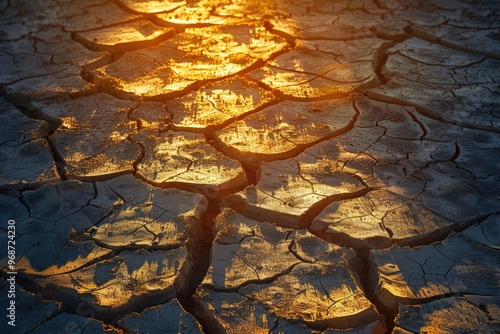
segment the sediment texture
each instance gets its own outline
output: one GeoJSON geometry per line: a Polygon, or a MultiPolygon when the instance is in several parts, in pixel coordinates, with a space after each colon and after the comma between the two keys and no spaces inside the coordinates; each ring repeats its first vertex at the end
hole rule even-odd
{"type": "MultiPolygon", "coordinates": [[[[320,0],[212,1],[96,0],[0,1],[0,212],[1,292],[7,294],[7,220],[16,220],[17,325],[20,332],[143,333],[371,333],[470,332],[493,333],[500,331],[499,287],[500,157],[500,18],[495,1],[335,1],[320,0]]],[[[7,317],[1,317],[0,326],[7,328],[7,317]]]]}

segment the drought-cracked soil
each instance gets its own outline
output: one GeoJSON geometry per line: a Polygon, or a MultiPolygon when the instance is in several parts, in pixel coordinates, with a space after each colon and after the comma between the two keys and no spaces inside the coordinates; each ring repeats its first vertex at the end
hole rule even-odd
{"type": "Polygon", "coordinates": [[[200,0],[196,1],[120,0],[0,0],[0,241],[2,309],[5,313],[12,270],[16,272],[16,328],[2,312],[0,323],[10,333],[393,333],[498,333],[500,329],[500,15],[497,0],[386,0],[200,0]],[[8,250],[12,220],[15,224],[15,265],[9,264],[8,250]]]}

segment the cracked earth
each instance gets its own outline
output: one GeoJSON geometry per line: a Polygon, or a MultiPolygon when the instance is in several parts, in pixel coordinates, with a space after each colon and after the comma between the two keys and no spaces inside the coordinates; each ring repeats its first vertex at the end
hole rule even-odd
{"type": "Polygon", "coordinates": [[[263,0],[135,1],[129,0],[0,0],[0,208],[1,294],[8,295],[7,220],[16,221],[16,328],[9,326],[3,313],[1,327],[16,333],[421,333],[499,333],[500,327],[500,14],[497,1],[445,0],[429,2],[414,0],[263,0]]]}

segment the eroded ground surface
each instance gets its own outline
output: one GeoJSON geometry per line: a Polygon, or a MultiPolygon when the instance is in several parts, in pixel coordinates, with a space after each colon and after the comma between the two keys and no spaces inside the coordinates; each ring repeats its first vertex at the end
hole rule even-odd
{"type": "Polygon", "coordinates": [[[1,327],[21,333],[395,333],[499,333],[500,325],[500,19],[497,1],[340,0],[222,0],[176,1],[88,0],[0,0],[0,230],[2,309],[5,313],[10,271],[16,270],[16,328],[10,327],[3,313],[0,318],[1,327]],[[15,268],[7,266],[8,220],[15,220],[15,268]]]}

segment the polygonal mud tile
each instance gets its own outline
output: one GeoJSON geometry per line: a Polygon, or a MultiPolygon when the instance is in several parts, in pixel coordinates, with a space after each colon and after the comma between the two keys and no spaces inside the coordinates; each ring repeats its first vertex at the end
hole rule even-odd
{"type": "Polygon", "coordinates": [[[497,227],[500,220],[500,214],[494,214],[490,216],[480,224],[472,226],[461,232],[462,235],[471,240],[478,243],[496,250],[500,250],[500,232],[497,227]]]}
{"type": "MultiPolygon", "coordinates": [[[[31,18],[31,24],[36,25],[33,29],[23,25],[19,27],[10,27],[9,31],[18,32],[20,36],[9,42],[0,43],[0,62],[2,69],[0,76],[0,82],[5,85],[4,89],[6,94],[19,99],[22,97],[26,100],[81,93],[90,90],[93,86],[79,76],[81,68],[77,65],[91,63],[106,56],[101,53],[91,53],[72,40],[69,33],[63,31],[48,22],[36,23],[36,18],[31,18]],[[73,54],[74,62],[60,53],[73,54]]],[[[28,14],[25,10],[19,17],[23,17],[23,22],[30,21],[30,16],[35,14],[28,14]]],[[[50,21],[50,15],[40,10],[39,14],[42,19],[50,21]]]]}
{"type": "Polygon", "coordinates": [[[274,55],[287,50],[288,45],[284,39],[269,33],[263,26],[248,24],[234,26],[220,27],[216,26],[196,29],[186,29],[184,33],[177,35],[171,43],[167,42],[156,49],[151,49],[150,55],[158,57],[165,53],[170,54],[174,51],[183,57],[178,59],[174,54],[174,62],[166,60],[165,64],[184,77],[194,80],[204,80],[221,78],[232,75],[247,69],[259,62],[266,61],[274,55]]]}
{"type": "MultiPolygon", "coordinates": [[[[463,72],[462,68],[475,65],[485,59],[483,56],[475,55],[457,51],[451,48],[449,48],[413,37],[387,50],[390,56],[386,65],[385,71],[404,76],[410,79],[419,79],[423,82],[432,83],[439,83],[439,77],[443,74],[447,67],[460,69],[455,74],[457,79],[463,78],[461,75],[463,72]],[[409,71],[405,73],[404,68],[400,68],[404,65],[415,67],[415,70],[409,71]],[[418,69],[423,70],[425,75],[419,77],[418,69]],[[434,74],[430,70],[432,66],[434,69],[434,74]]],[[[441,77],[441,80],[450,78],[445,78],[441,77]]]]}
{"type": "Polygon", "coordinates": [[[497,114],[497,107],[499,98],[495,88],[500,77],[497,69],[499,61],[459,51],[415,38],[411,38],[389,50],[390,54],[384,68],[384,74],[389,80],[387,84],[370,89],[368,95],[390,102],[409,104],[416,106],[421,112],[433,118],[449,123],[474,128],[490,130],[498,126],[500,120],[497,114]],[[475,96],[483,96],[478,100],[475,96]]]}
{"type": "Polygon", "coordinates": [[[339,134],[348,130],[352,125],[356,117],[356,113],[350,100],[328,100],[313,102],[303,102],[285,101],[269,107],[244,119],[233,123],[215,133],[215,138],[222,153],[237,159],[247,166],[256,167],[262,161],[282,160],[298,154],[306,147],[339,134]]]}
{"type": "Polygon", "coordinates": [[[396,319],[393,333],[426,333],[439,331],[439,333],[497,333],[500,329],[500,297],[496,296],[485,296],[466,295],[462,296],[455,296],[432,301],[418,305],[399,305],[399,313],[396,319]]]}
{"type": "Polygon", "coordinates": [[[216,292],[210,289],[198,289],[197,294],[207,311],[214,319],[215,325],[212,327],[217,327],[218,332],[231,334],[244,333],[269,333],[276,325],[277,317],[271,313],[262,305],[248,298],[237,293],[220,292],[216,292]]]}
{"type": "Polygon", "coordinates": [[[127,118],[127,112],[133,107],[133,103],[120,101],[106,94],[101,94],[79,98],[74,100],[49,102],[46,107],[42,107],[42,111],[47,114],[64,115],[62,126],[50,137],[56,150],[66,164],[66,177],[83,180],[96,179],[133,172],[133,165],[140,155],[140,147],[128,140],[129,136],[137,131],[137,124],[127,118]]]}
{"type": "MultiPolygon", "coordinates": [[[[482,180],[498,176],[497,172],[500,167],[500,161],[496,157],[500,156],[500,147],[498,144],[500,141],[500,133],[486,133],[483,131],[468,130],[470,131],[464,131],[463,139],[457,142],[458,148],[460,150],[459,154],[454,161],[462,168],[466,170],[473,175],[476,180],[480,182],[482,180]]],[[[481,187],[483,194],[488,192],[488,187],[481,187]]],[[[500,193],[494,189],[493,184],[489,188],[493,193],[500,193]]]]}
{"type": "Polygon", "coordinates": [[[62,98],[70,96],[77,96],[94,93],[94,85],[85,80],[81,76],[81,68],[78,66],[65,64],[63,65],[53,65],[59,67],[52,72],[46,75],[33,77],[28,76],[4,87],[5,95],[22,105],[29,103],[30,101],[57,98],[62,98]]]}
{"type": "Polygon", "coordinates": [[[91,303],[89,307],[98,312],[104,312],[112,310],[118,312],[143,305],[155,305],[151,303],[163,303],[175,297],[181,286],[185,284],[182,280],[183,275],[182,270],[189,266],[186,262],[188,255],[185,246],[166,251],[149,252],[144,250],[134,251],[124,251],[111,259],[88,266],[73,272],[35,279],[43,289],[49,290],[48,286],[55,290],[54,294],[58,294],[67,298],[76,291],[79,297],[91,303]]]}
{"type": "Polygon", "coordinates": [[[414,248],[401,248],[396,246],[390,249],[373,251],[370,259],[372,284],[377,287],[375,292],[379,301],[389,307],[396,308],[398,303],[407,304],[414,304],[423,302],[429,299],[452,294],[474,294],[490,296],[498,296],[500,292],[498,284],[500,279],[499,258],[492,249],[472,241],[462,235],[458,234],[449,237],[442,242],[431,245],[414,248]]]}
{"type": "Polygon", "coordinates": [[[138,135],[133,136],[133,140],[142,144],[145,150],[145,156],[137,166],[137,174],[152,183],[159,186],[174,186],[191,191],[201,192],[209,197],[217,197],[226,194],[232,190],[240,188],[247,183],[245,173],[239,162],[224,156],[207,144],[205,138],[199,134],[175,132],[171,131],[157,135],[152,132],[141,131],[138,135]]]}
{"type": "Polygon", "coordinates": [[[314,219],[310,229],[327,240],[346,246],[358,248],[386,248],[394,242],[399,245],[417,245],[440,239],[457,227],[463,228],[495,211],[499,204],[494,195],[495,184],[490,181],[476,181],[471,174],[476,173],[478,178],[493,175],[498,163],[488,156],[496,152],[495,144],[497,137],[492,135],[477,141],[479,131],[450,127],[443,123],[416,114],[415,109],[361,99],[355,102],[360,113],[352,130],[307,149],[304,156],[310,155],[333,162],[330,168],[354,175],[362,179],[369,191],[354,199],[343,199],[333,203],[314,219]],[[475,151],[479,160],[483,159],[482,167],[475,167],[470,157],[475,151]],[[460,158],[463,150],[464,157],[460,158]]]}
{"type": "Polygon", "coordinates": [[[82,31],[92,29],[96,29],[131,21],[139,19],[140,15],[132,14],[122,9],[114,2],[104,2],[100,4],[93,5],[88,2],[82,3],[80,8],[73,2],[71,6],[64,6],[72,15],[69,13],[65,15],[61,20],[63,23],[65,30],[70,31],[82,31]],[[82,12],[86,16],[82,20],[82,12]]]}
{"type": "MultiPolygon", "coordinates": [[[[17,103],[22,104],[28,101],[53,97],[69,94],[79,94],[91,90],[93,86],[80,77],[80,68],[66,63],[53,62],[51,54],[46,54],[36,51],[35,42],[30,40],[24,40],[12,43],[0,44],[0,48],[4,52],[0,52],[0,63],[3,69],[0,75],[0,81],[3,85],[4,94],[11,100],[17,100],[17,103]]],[[[89,59],[90,62],[94,57],[89,59]]]]}
{"type": "Polygon", "coordinates": [[[457,225],[453,222],[448,220],[428,209],[417,199],[411,196],[400,196],[395,188],[387,187],[387,189],[372,191],[360,198],[339,201],[331,204],[312,221],[310,228],[313,232],[322,235],[326,240],[345,246],[360,248],[366,247],[373,248],[386,248],[395,243],[399,245],[415,245],[430,240],[435,240],[445,235],[457,225]]]}
{"type": "Polygon", "coordinates": [[[58,180],[59,176],[51,152],[49,145],[45,139],[38,139],[27,142],[15,147],[11,146],[3,145],[0,155],[2,162],[2,166],[0,169],[0,183],[2,187],[9,188],[22,188],[40,185],[58,180]]]}
{"type": "Polygon", "coordinates": [[[434,4],[434,8],[438,9],[443,18],[447,20],[447,24],[459,27],[482,28],[492,28],[492,23],[498,21],[500,15],[490,5],[491,1],[465,2],[451,2],[441,1],[434,4]]]}
{"type": "Polygon", "coordinates": [[[190,88],[207,80],[220,79],[242,72],[268,59],[274,55],[287,49],[287,44],[285,40],[270,33],[262,26],[246,24],[244,25],[222,27],[214,26],[199,28],[187,28],[181,33],[157,46],[134,52],[128,52],[117,61],[98,70],[83,72],[84,77],[96,84],[104,90],[129,99],[149,98],[160,99],[180,96],[190,88]]]}
{"type": "Polygon", "coordinates": [[[227,199],[227,204],[246,215],[256,219],[260,219],[265,216],[267,220],[272,221],[282,226],[296,228],[302,228],[307,227],[308,222],[315,216],[329,203],[335,200],[361,196],[368,190],[359,179],[350,174],[338,171],[329,160],[318,159],[312,156],[300,155],[298,158],[267,163],[263,163],[260,170],[261,177],[256,186],[249,187],[243,191],[232,196],[227,199]]]}
{"type": "Polygon", "coordinates": [[[23,1],[16,2],[16,4],[5,5],[3,0],[1,6],[2,10],[2,21],[0,25],[0,35],[2,36],[2,40],[15,41],[41,29],[43,25],[57,24],[57,18],[53,15],[59,5],[53,1],[48,1],[41,4],[36,4],[23,1]]]}
{"type": "Polygon", "coordinates": [[[2,71],[0,74],[0,83],[5,84],[14,83],[20,80],[32,77],[43,76],[59,72],[65,69],[67,65],[59,64],[51,64],[51,56],[47,54],[35,53],[35,42],[27,39],[20,40],[22,41],[0,43],[0,63],[2,66],[2,71]]]}
{"type": "Polygon", "coordinates": [[[134,313],[126,316],[118,322],[121,327],[126,329],[132,333],[142,333],[146,332],[151,334],[170,333],[178,333],[182,334],[186,333],[202,333],[201,327],[193,317],[182,308],[177,299],[173,299],[167,303],[147,309],[140,313],[134,313]]]}
{"type": "MultiPolygon", "coordinates": [[[[421,194],[419,198],[424,206],[430,210],[452,221],[461,228],[467,227],[489,215],[498,212],[500,201],[499,197],[488,196],[475,186],[473,180],[467,180],[470,176],[466,169],[459,168],[455,165],[451,163],[439,163],[417,175],[426,181],[426,191],[421,194]]],[[[494,184],[489,187],[495,187],[494,184]]]]}
{"type": "MultiPolygon", "coordinates": [[[[161,100],[161,99],[179,96],[189,89],[195,87],[195,81],[181,76],[170,68],[161,65],[151,56],[144,54],[144,49],[139,52],[132,51],[126,53],[116,61],[99,69],[93,70],[84,70],[81,75],[87,80],[97,85],[101,91],[107,92],[122,99],[132,100],[151,99],[161,100]]],[[[172,51],[170,57],[163,56],[162,59],[170,59],[175,51],[172,51]]]]}
{"type": "Polygon", "coordinates": [[[330,242],[359,249],[364,247],[375,248],[384,248],[391,245],[390,236],[388,232],[384,229],[381,218],[377,218],[374,214],[375,209],[373,203],[369,200],[370,194],[362,198],[351,199],[333,203],[326,207],[312,222],[309,228],[313,233],[321,235],[325,239],[330,242]]]}
{"type": "MultiPolygon", "coordinates": [[[[386,210],[386,214],[383,218],[383,225],[391,237],[395,244],[402,246],[424,244],[427,242],[441,239],[458,226],[455,222],[431,209],[418,199],[415,200],[411,198],[405,199],[393,194],[389,192],[381,192],[382,195],[374,202],[390,200],[394,203],[385,207],[382,203],[383,209],[378,214],[382,213],[386,210]]],[[[376,196],[380,194],[373,194],[376,196]]]]}
{"type": "Polygon", "coordinates": [[[288,271],[301,261],[290,252],[291,242],[288,238],[291,231],[268,224],[255,221],[240,215],[229,209],[225,209],[217,218],[216,223],[217,232],[215,242],[212,248],[212,264],[203,283],[217,290],[233,290],[253,282],[268,281],[288,271]],[[229,260],[227,254],[232,254],[229,260]]]}
{"type": "Polygon", "coordinates": [[[93,50],[100,51],[107,51],[113,53],[119,53],[154,46],[171,37],[175,34],[175,30],[171,28],[165,28],[157,26],[146,20],[137,20],[95,30],[90,30],[83,32],[74,33],[75,40],[81,43],[85,46],[93,50]]]}
{"type": "Polygon", "coordinates": [[[194,237],[194,233],[203,213],[207,207],[206,199],[198,194],[190,193],[175,189],[163,190],[147,186],[142,182],[129,176],[125,176],[95,185],[100,196],[91,201],[91,204],[113,212],[89,230],[91,238],[99,244],[111,249],[134,248],[170,249],[186,245],[187,240],[194,237]]]}
{"type": "Polygon", "coordinates": [[[167,130],[171,124],[171,114],[167,111],[165,103],[144,101],[139,103],[139,106],[130,113],[129,119],[138,121],[139,129],[145,129],[158,131],[163,132],[167,130]]]}
{"type": "Polygon", "coordinates": [[[84,2],[72,1],[65,1],[64,5],[56,1],[46,1],[42,4],[34,4],[27,1],[19,1],[15,4],[9,7],[2,13],[7,18],[6,23],[19,22],[23,23],[21,28],[17,28],[27,35],[35,30],[49,26],[59,26],[63,27],[69,31],[93,29],[115,24],[136,18],[139,16],[130,14],[118,8],[115,3],[101,0],[89,0],[84,2]]]}
{"type": "Polygon", "coordinates": [[[294,321],[300,321],[306,324],[326,328],[350,328],[373,322],[380,319],[376,309],[364,295],[349,268],[343,264],[335,263],[309,264],[301,263],[293,268],[290,274],[278,277],[274,282],[260,285],[251,285],[241,290],[241,294],[266,306],[273,313],[280,317],[294,321]]]}
{"type": "Polygon", "coordinates": [[[175,129],[182,130],[205,133],[211,133],[215,129],[219,129],[223,126],[234,120],[243,118],[246,115],[259,109],[275,100],[272,94],[256,84],[241,77],[236,77],[208,84],[189,94],[167,102],[168,111],[172,114],[172,119],[175,129]]]}
{"type": "Polygon", "coordinates": [[[359,286],[357,275],[350,270],[349,261],[355,258],[354,252],[328,244],[303,230],[296,231],[283,229],[268,223],[260,223],[244,217],[226,208],[217,219],[216,236],[212,250],[212,261],[206,278],[197,293],[206,309],[210,311],[223,328],[233,334],[242,329],[260,332],[272,329],[280,319],[294,323],[298,322],[316,328],[350,328],[379,320],[379,316],[374,307],[363,294],[359,286]]]}
{"type": "Polygon", "coordinates": [[[95,195],[92,185],[84,184],[74,181],[68,181],[51,185],[47,185],[35,191],[27,191],[23,193],[23,201],[30,210],[30,217],[21,221],[16,221],[16,253],[23,256],[16,262],[17,270],[22,271],[26,274],[34,274],[49,275],[71,271],[109,255],[111,250],[101,248],[88,238],[77,238],[83,233],[85,229],[95,224],[103,218],[110,212],[87,204],[95,195]],[[61,254],[66,254],[62,258],[61,254]],[[46,246],[50,243],[50,247],[46,246]]]}
{"type": "Polygon", "coordinates": [[[94,185],[70,181],[23,194],[24,201],[31,211],[31,218],[15,224],[18,235],[18,252],[23,255],[16,268],[24,279],[41,289],[44,298],[70,299],[83,302],[94,312],[101,312],[111,319],[122,312],[167,302],[185,289],[190,279],[193,264],[191,253],[198,239],[201,228],[200,217],[207,208],[207,200],[200,195],[176,190],[163,190],[154,188],[130,176],[124,176],[105,182],[99,182],[94,185]],[[51,243],[52,247],[47,247],[47,242],[51,243]]]}
{"type": "Polygon", "coordinates": [[[81,67],[104,65],[112,61],[110,53],[104,52],[96,52],[88,49],[79,43],[73,40],[70,33],[66,31],[63,31],[61,27],[45,27],[45,28],[33,34],[33,38],[36,38],[36,52],[42,55],[51,55],[51,64],[70,64],[81,67]]]}
{"type": "Polygon", "coordinates": [[[378,80],[373,67],[373,60],[379,56],[377,50],[383,45],[383,40],[377,39],[364,39],[355,41],[300,41],[294,50],[278,57],[263,68],[250,73],[251,77],[280,92],[288,97],[300,99],[313,99],[337,96],[344,96],[358,88],[376,85],[378,80]]]}
{"type": "Polygon", "coordinates": [[[1,175],[0,182],[2,187],[7,188],[24,188],[30,186],[35,186],[55,181],[59,179],[57,171],[51,152],[50,148],[45,139],[38,139],[22,144],[16,147],[8,146],[3,146],[0,155],[2,162],[1,175]],[[23,162],[23,166],[19,167],[19,162],[23,162]]]}
{"type": "Polygon", "coordinates": [[[105,93],[97,93],[88,96],[73,98],[67,97],[35,101],[30,104],[30,109],[39,113],[41,118],[55,119],[60,118],[63,123],[63,128],[71,128],[76,122],[87,123],[95,117],[113,116],[118,115],[120,116],[128,114],[130,110],[137,108],[138,104],[135,102],[120,100],[112,96],[105,93]]]}
{"type": "Polygon", "coordinates": [[[52,154],[51,149],[44,137],[48,136],[49,128],[47,123],[42,121],[30,119],[3,98],[0,98],[0,109],[1,113],[0,120],[0,158],[2,161],[0,168],[0,187],[7,188],[23,188],[27,186],[39,185],[56,181],[59,177],[52,154]]]}
{"type": "Polygon", "coordinates": [[[272,31],[285,34],[296,38],[309,40],[330,39],[336,40],[345,39],[350,39],[350,40],[368,37],[375,37],[381,19],[362,11],[349,11],[347,10],[340,15],[334,15],[330,12],[312,11],[304,8],[302,13],[285,18],[273,19],[270,20],[272,31]]]}
{"type": "Polygon", "coordinates": [[[267,19],[272,18],[283,18],[289,15],[290,12],[297,8],[296,4],[291,2],[283,1],[268,0],[258,3],[247,1],[237,1],[239,2],[225,0],[216,2],[220,5],[214,7],[214,13],[221,17],[223,17],[228,24],[234,24],[234,22],[239,22],[243,17],[246,21],[263,22],[267,25],[267,19]]]}

